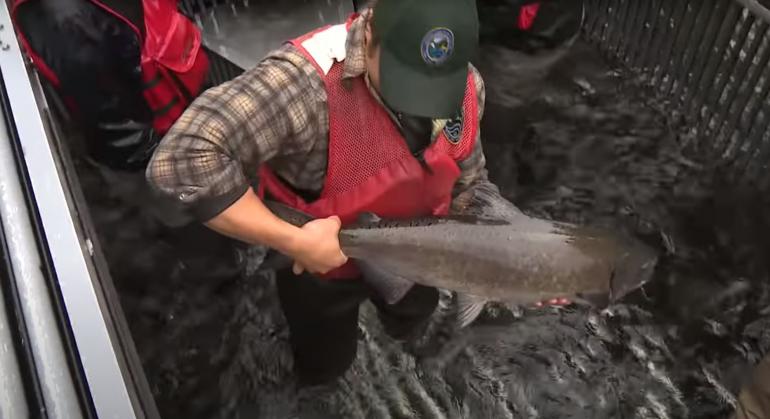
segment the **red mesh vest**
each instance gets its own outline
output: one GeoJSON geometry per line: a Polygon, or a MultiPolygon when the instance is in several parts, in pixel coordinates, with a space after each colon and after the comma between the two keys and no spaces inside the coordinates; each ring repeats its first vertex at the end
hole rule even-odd
{"type": "MultiPolygon", "coordinates": [[[[456,162],[468,157],[473,149],[478,124],[477,100],[473,77],[469,72],[463,108],[464,122],[459,140],[453,143],[442,132],[426,151],[424,157],[428,170],[411,154],[401,133],[388,113],[370,93],[362,76],[349,80],[349,84],[342,84],[343,64],[335,61],[326,75],[312,52],[303,47],[304,42],[333,28],[327,26],[290,42],[313,62],[324,80],[328,100],[329,128],[328,166],[324,186],[319,198],[312,202],[306,202],[276,176],[266,164],[259,169],[259,195],[278,201],[317,217],[339,216],[344,225],[353,222],[360,213],[369,212],[388,218],[405,218],[429,215],[442,215],[448,213],[453,187],[461,172],[456,162]]],[[[353,261],[326,275],[328,279],[353,278],[360,275],[353,261]]]]}

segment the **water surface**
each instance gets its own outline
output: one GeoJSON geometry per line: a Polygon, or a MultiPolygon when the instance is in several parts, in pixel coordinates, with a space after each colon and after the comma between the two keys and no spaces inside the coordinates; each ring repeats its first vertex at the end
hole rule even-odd
{"type": "Polygon", "coordinates": [[[625,303],[602,312],[573,308],[521,309],[490,305],[477,323],[460,332],[454,325],[454,297],[446,292],[424,338],[402,346],[384,335],[369,305],[362,312],[358,360],[349,373],[337,383],[318,389],[298,391],[294,386],[285,323],[275,297],[272,276],[255,272],[261,258],[258,249],[242,249],[234,255],[227,242],[196,226],[172,232],[162,227],[141,205],[146,196],[136,186],[142,177],[102,176],[82,162],[83,181],[142,360],[161,411],[166,418],[646,418],[723,418],[731,411],[737,391],[749,368],[770,348],[770,298],[766,281],[767,202],[749,189],[728,184],[702,162],[679,152],[691,138],[634,75],[604,62],[590,46],[580,43],[549,73],[532,71],[512,52],[487,46],[479,66],[486,80],[488,98],[483,134],[490,175],[505,195],[530,215],[626,230],[664,253],[653,283],[629,297],[625,303]]]}

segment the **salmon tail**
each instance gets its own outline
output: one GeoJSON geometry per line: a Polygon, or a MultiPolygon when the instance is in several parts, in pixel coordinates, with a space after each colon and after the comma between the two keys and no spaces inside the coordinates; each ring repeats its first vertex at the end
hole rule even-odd
{"type": "Polygon", "coordinates": [[[286,269],[291,268],[294,262],[292,258],[279,252],[271,250],[266,257],[262,263],[259,267],[259,271],[278,271],[286,269]]]}
{"type": "Polygon", "coordinates": [[[487,300],[481,297],[467,294],[458,294],[457,298],[458,308],[458,321],[460,328],[463,328],[475,321],[482,312],[486,304],[487,300]]]}
{"type": "Polygon", "coordinates": [[[267,200],[262,200],[263,204],[278,217],[287,222],[295,226],[300,227],[312,220],[315,218],[308,214],[275,201],[267,200]]]}
{"type": "Polygon", "coordinates": [[[374,263],[370,263],[362,260],[358,260],[357,265],[362,274],[363,280],[368,283],[387,304],[394,304],[401,300],[414,285],[415,283],[401,276],[391,272],[379,266],[374,263]]]}
{"type": "Polygon", "coordinates": [[[610,292],[584,292],[576,295],[575,302],[581,302],[590,306],[601,309],[605,308],[610,305],[611,301],[611,297],[610,292]]]}
{"type": "Polygon", "coordinates": [[[652,279],[657,267],[659,256],[655,250],[643,243],[635,240],[623,254],[616,263],[609,283],[610,287],[610,299],[614,302],[619,300],[627,295],[643,286],[652,279]]]}

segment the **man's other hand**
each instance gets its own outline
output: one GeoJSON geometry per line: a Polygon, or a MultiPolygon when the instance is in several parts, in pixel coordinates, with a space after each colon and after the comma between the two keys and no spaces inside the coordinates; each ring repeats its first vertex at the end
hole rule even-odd
{"type": "Polygon", "coordinates": [[[298,275],[305,271],[315,274],[324,274],[341,266],[347,262],[347,258],[341,250],[338,237],[341,226],[339,217],[333,216],[328,218],[316,219],[305,224],[302,228],[302,232],[297,239],[295,249],[290,256],[294,258],[293,272],[298,275]]]}

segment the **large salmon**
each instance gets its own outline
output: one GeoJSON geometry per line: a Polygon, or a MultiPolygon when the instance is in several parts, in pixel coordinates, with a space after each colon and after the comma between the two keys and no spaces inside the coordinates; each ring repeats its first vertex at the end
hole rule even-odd
{"type": "MultiPolygon", "coordinates": [[[[636,240],[606,231],[535,218],[520,214],[510,221],[470,216],[430,217],[405,220],[384,220],[370,214],[361,218],[356,224],[344,227],[339,234],[340,245],[344,253],[358,265],[366,281],[389,303],[397,302],[414,283],[455,291],[460,295],[460,322],[466,325],[477,316],[486,301],[528,304],[560,297],[602,306],[616,301],[649,281],[657,261],[657,254],[648,246],[636,240]]],[[[271,201],[264,202],[278,217],[300,227],[313,218],[293,209],[271,201]]]]}

